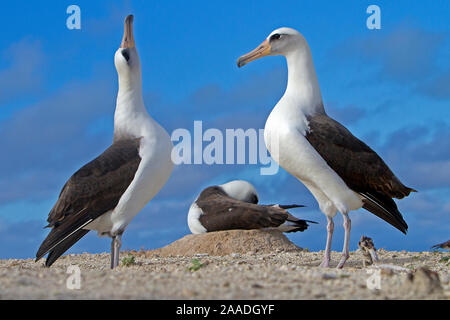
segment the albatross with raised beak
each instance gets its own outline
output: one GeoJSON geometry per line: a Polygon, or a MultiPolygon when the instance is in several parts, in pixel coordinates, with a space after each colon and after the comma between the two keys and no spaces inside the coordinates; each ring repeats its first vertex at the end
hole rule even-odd
{"type": "Polygon", "coordinates": [[[320,90],[309,47],[304,37],[296,30],[289,28],[281,28],[272,32],[263,43],[251,52],[239,58],[237,63],[239,67],[259,58],[270,55],[282,55],[286,58],[288,67],[288,81],[286,90],[283,96],[273,109],[266,121],[264,135],[266,147],[279,165],[302,182],[315,197],[321,210],[327,216],[327,239],[325,253],[321,266],[329,267],[331,244],[334,227],[333,219],[338,211],[343,215],[345,234],[342,257],[337,267],[342,268],[349,257],[349,246],[351,223],[349,212],[363,207],[406,234],[408,227],[392,198],[404,198],[415,190],[405,186],[393,173],[381,158],[369,147],[338,122],[328,116],[325,111],[320,90]]]}
{"type": "Polygon", "coordinates": [[[157,194],[167,181],[173,168],[171,157],[172,143],[168,134],[147,112],[142,98],[141,68],[133,34],[133,16],[129,15],[125,20],[124,35],[120,48],[115,52],[115,64],[118,74],[119,87],[114,118],[114,133],[113,144],[98,157],[81,168],[66,182],[55,205],[49,214],[48,220],[51,231],[41,245],[36,255],[36,261],[48,253],[45,265],[50,266],[75,243],[91,230],[97,231],[100,236],[108,236],[112,238],[111,251],[111,268],[118,267],[122,233],[130,222],[149,201],[157,194]]]}

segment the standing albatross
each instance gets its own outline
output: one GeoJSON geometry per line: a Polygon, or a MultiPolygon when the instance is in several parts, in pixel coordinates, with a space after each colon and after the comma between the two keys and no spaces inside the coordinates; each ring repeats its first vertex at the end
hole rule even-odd
{"type": "Polygon", "coordinates": [[[309,47],[304,37],[296,30],[289,28],[281,28],[272,32],[264,42],[254,50],[238,59],[238,68],[258,58],[269,55],[282,55],[286,58],[288,67],[288,81],[286,90],[283,96],[273,109],[266,122],[264,135],[266,147],[279,165],[302,182],[315,197],[321,210],[327,216],[327,239],[325,253],[321,266],[329,267],[331,244],[334,227],[333,219],[338,211],[343,215],[345,234],[342,257],[337,267],[342,268],[349,256],[349,241],[351,221],[348,215],[350,211],[358,209],[362,207],[386,221],[405,234],[408,227],[392,198],[403,198],[415,190],[403,185],[379,156],[369,147],[338,122],[326,115],[320,90],[309,47]]]}
{"type": "Polygon", "coordinates": [[[291,232],[304,231],[309,227],[308,222],[313,223],[317,222],[299,219],[290,214],[286,209],[304,207],[300,205],[258,205],[259,198],[254,186],[248,182],[243,180],[234,180],[224,184],[205,188],[191,206],[188,215],[188,224],[189,228],[193,234],[200,234],[215,231],[239,229],[249,230],[252,229],[276,228],[282,232],[291,232]]]}
{"type": "Polygon", "coordinates": [[[36,255],[36,261],[49,252],[45,265],[50,266],[75,243],[91,230],[96,230],[100,236],[108,236],[112,238],[111,251],[111,268],[118,267],[122,233],[137,213],[157,194],[167,181],[173,168],[171,157],[172,143],[166,130],[153,120],[147,112],[142,98],[141,70],[140,61],[135,45],[133,33],[133,16],[129,15],[125,20],[123,41],[115,54],[115,64],[118,74],[119,87],[114,118],[114,133],[113,144],[98,157],[81,168],[66,182],[55,205],[49,213],[48,222],[52,229],[41,245],[36,255]]]}

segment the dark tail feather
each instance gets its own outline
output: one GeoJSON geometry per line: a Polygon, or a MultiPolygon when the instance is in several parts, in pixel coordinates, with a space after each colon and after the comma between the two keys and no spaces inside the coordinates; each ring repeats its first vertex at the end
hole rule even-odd
{"type": "Polygon", "coordinates": [[[392,179],[392,188],[390,191],[391,193],[389,194],[391,199],[392,198],[402,199],[405,197],[409,196],[411,192],[418,192],[418,191],[412,188],[405,186],[395,175],[392,179]]]}
{"type": "Polygon", "coordinates": [[[290,209],[295,208],[306,207],[303,205],[291,204],[293,205],[279,205],[280,208],[285,209],[290,209]]]}
{"type": "Polygon", "coordinates": [[[292,222],[289,225],[289,227],[286,227],[285,233],[302,232],[307,229],[309,225],[308,224],[305,220],[297,220],[299,221],[292,222]]]}
{"type": "Polygon", "coordinates": [[[290,209],[294,208],[305,207],[304,205],[293,204],[289,205],[273,204],[269,204],[267,205],[263,205],[268,207],[277,206],[278,206],[283,209],[290,209]]]}
{"type": "Polygon", "coordinates": [[[306,220],[300,219],[288,213],[288,218],[287,218],[285,223],[278,228],[284,232],[289,233],[294,232],[298,232],[298,231],[302,232],[308,228],[308,223],[312,223],[317,224],[317,222],[313,221],[306,220]]]}
{"type": "Polygon", "coordinates": [[[450,249],[450,240],[447,241],[443,243],[437,244],[431,247],[431,248],[436,249],[440,248],[445,249],[450,249]]]}
{"type": "Polygon", "coordinates": [[[44,240],[41,245],[36,254],[36,262],[44,256],[44,255],[53,250],[63,243],[68,239],[70,239],[88,224],[93,220],[91,219],[86,219],[78,221],[71,221],[77,218],[75,215],[71,220],[67,220],[66,223],[57,226],[53,228],[44,240]]]}
{"type": "Polygon", "coordinates": [[[45,265],[47,267],[49,267],[63,254],[74,244],[90,231],[89,230],[81,229],[80,229],[67,238],[59,244],[53,249],[50,252],[46,260],[45,265]]]}
{"type": "Polygon", "coordinates": [[[367,210],[380,218],[384,220],[399,230],[403,233],[406,234],[408,227],[407,223],[405,222],[394,201],[390,197],[377,193],[359,193],[364,197],[363,202],[363,208],[367,210]]]}

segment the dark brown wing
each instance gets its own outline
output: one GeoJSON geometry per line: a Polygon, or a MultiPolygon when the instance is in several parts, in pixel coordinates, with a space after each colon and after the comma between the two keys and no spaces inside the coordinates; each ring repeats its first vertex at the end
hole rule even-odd
{"type": "Polygon", "coordinates": [[[271,227],[277,227],[286,221],[288,215],[286,211],[280,208],[263,206],[234,199],[228,196],[218,187],[210,187],[203,190],[196,202],[203,212],[199,219],[201,223],[209,232],[213,231],[237,229],[257,229],[271,227]]]}
{"type": "Polygon", "coordinates": [[[55,205],[49,214],[48,220],[51,231],[41,245],[36,255],[36,261],[51,251],[45,265],[50,265],[86,233],[82,228],[101,215],[115,208],[121,197],[130,184],[134,177],[141,159],[139,155],[139,145],[140,139],[128,139],[115,142],[104,152],[98,157],[81,168],[66,182],[55,205]]]}
{"type": "Polygon", "coordinates": [[[447,241],[443,243],[438,244],[431,247],[436,249],[439,248],[446,249],[450,249],[450,240],[447,241]]]}
{"type": "Polygon", "coordinates": [[[414,190],[403,185],[381,158],[369,147],[363,142],[357,138],[341,124],[325,115],[317,115],[309,119],[309,131],[306,135],[306,138],[314,148],[334,171],[341,177],[350,189],[360,194],[364,197],[364,208],[383,219],[405,233],[408,227],[392,198],[396,198],[400,199],[410,194],[414,190]]]}

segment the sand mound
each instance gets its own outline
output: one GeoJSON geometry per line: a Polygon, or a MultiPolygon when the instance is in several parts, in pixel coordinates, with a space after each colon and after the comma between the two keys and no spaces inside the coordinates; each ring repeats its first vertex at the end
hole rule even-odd
{"type": "Polygon", "coordinates": [[[145,256],[157,255],[163,257],[182,255],[183,256],[191,256],[197,254],[207,254],[211,256],[224,256],[233,253],[245,254],[250,252],[257,253],[266,253],[296,251],[302,250],[290,241],[283,233],[277,230],[228,230],[195,235],[190,234],[162,248],[145,252],[145,256]]]}

